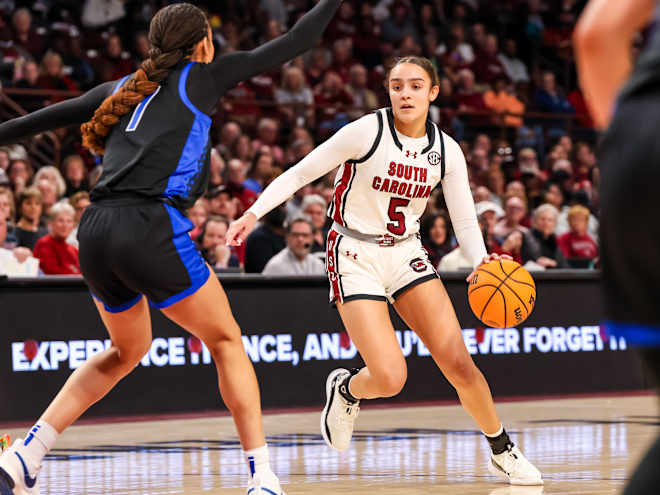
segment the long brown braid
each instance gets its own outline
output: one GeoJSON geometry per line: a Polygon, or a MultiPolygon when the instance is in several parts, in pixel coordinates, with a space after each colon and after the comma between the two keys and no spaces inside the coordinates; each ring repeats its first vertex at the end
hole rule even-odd
{"type": "Polygon", "coordinates": [[[154,92],[177,64],[185,57],[191,55],[196,44],[207,36],[209,27],[205,14],[197,7],[187,2],[168,6],[158,11],[150,23],[149,38],[152,47],[149,52],[149,56],[135,73],[115,94],[108,96],[96,110],[91,120],[81,125],[83,144],[96,154],[105,154],[105,140],[113,126],[117,124],[122,116],[130,112],[146,97],[154,92]]]}

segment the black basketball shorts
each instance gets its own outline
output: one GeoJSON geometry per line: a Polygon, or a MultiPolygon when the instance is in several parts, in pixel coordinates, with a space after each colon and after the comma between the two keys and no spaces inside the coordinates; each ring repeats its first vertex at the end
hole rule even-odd
{"type": "Polygon", "coordinates": [[[660,346],[660,306],[657,295],[660,288],[660,204],[658,192],[660,185],[660,90],[627,97],[619,102],[614,119],[601,144],[598,161],[601,171],[601,213],[600,232],[606,319],[605,327],[610,333],[625,336],[630,343],[645,346],[660,346]]]}
{"type": "Polygon", "coordinates": [[[145,294],[153,307],[165,308],[196,292],[209,278],[210,271],[190,237],[189,232],[193,227],[193,223],[178,210],[167,204],[153,200],[120,198],[96,201],[85,210],[78,231],[80,267],[93,296],[102,303],[108,312],[118,313],[129,309],[139,302],[145,294]]]}

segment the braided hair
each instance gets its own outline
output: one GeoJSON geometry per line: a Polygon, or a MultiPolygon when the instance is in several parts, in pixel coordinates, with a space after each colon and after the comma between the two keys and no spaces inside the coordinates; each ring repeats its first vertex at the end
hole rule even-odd
{"type": "Polygon", "coordinates": [[[115,93],[107,97],[97,109],[92,119],[81,125],[83,144],[96,154],[105,154],[105,140],[113,126],[117,124],[122,116],[130,112],[146,97],[153,93],[176,65],[184,58],[192,55],[196,44],[208,35],[209,24],[202,10],[190,3],[180,3],[168,6],[158,11],[151,21],[148,37],[151,45],[147,59],[143,61],[139,68],[125,84],[115,93]]]}

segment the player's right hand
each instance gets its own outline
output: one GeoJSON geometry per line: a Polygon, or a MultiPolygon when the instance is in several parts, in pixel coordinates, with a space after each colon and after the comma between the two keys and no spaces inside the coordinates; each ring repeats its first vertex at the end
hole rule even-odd
{"type": "Polygon", "coordinates": [[[257,217],[253,213],[248,211],[242,217],[231,223],[226,236],[226,244],[229,246],[240,246],[242,244],[253,229],[257,221],[257,217]]]}

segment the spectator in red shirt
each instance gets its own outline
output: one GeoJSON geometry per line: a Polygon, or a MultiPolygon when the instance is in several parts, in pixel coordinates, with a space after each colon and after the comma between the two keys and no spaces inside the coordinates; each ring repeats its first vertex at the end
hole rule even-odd
{"type": "Polygon", "coordinates": [[[499,58],[497,37],[492,34],[488,34],[485,39],[484,49],[477,52],[477,56],[472,64],[472,69],[476,77],[477,81],[491,85],[499,78],[503,78],[508,79],[506,70],[499,58]]]}
{"type": "MultiPolygon", "coordinates": [[[[75,82],[74,82],[63,73],[63,65],[61,56],[54,51],[48,51],[44,56],[41,63],[41,74],[37,81],[37,86],[42,89],[69,91],[76,91],[78,88],[75,82]]],[[[58,98],[53,98],[53,102],[63,101],[65,98],[60,97],[58,98]]]]}
{"type": "Polygon", "coordinates": [[[232,197],[238,199],[241,205],[241,213],[247,210],[256,200],[258,196],[255,192],[245,187],[244,183],[247,178],[247,164],[238,159],[233,159],[228,162],[226,172],[227,188],[232,197]]]}
{"type": "Polygon", "coordinates": [[[207,200],[200,198],[194,204],[186,213],[189,219],[193,222],[194,226],[193,230],[190,232],[190,236],[194,241],[201,233],[208,216],[208,207],[207,200]]]}
{"type": "Polygon", "coordinates": [[[278,164],[282,164],[284,161],[284,150],[277,144],[280,138],[278,121],[270,118],[261,118],[257,127],[257,137],[252,142],[252,147],[255,152],[263,146],[268,146],[275,160],[278,164]]]}
{"type": "MultiPolygon", "coordinates": [[[[484,101],[482,93],[476,90],[475,85],[475,77],[473,72],[468,69],[464,69],[459,72],[459,85],[456,97],[459,107],[459,111],[490,112],[484,101]]],[[[489,124],[491,118],[485,114],[480,116],[466,116],[466,120],[475,125],[489,124]]]]}
{"type": "Polygon", "coordinates": [[[326,38],[329,40],[334,40],[347,37],[354,37],[357,33],[355,9],[351,2],[343,2],[334,18],[331,22],[326,31],[326,38]]]}
{"type": "Polygon", "coordinates": [[[75,212],[72,206],[67,202],[60,202],[52,207],[49,218],[49,225],[50,233],[39,240],[34,249],[34,256],[39,259],[41,271],[47,275],[77,275],[81,274],[78,257],[78,250],[65,241],[73,230],[75,212]]]}
{"type": "Polygon", "coordinates": [[[593,262],[598,256],[598,247],[595,241],[588,235],[587,230],[590,213],[586,207],[579,205],[572,206],[568,213],[568,219],[570,231],[560,236],[557,241],[565,258],[566,258],[570,266],[577,268],[585,268],[585,262],[593,262]]]}
{"type": "Polygon", "coordinates": [[[103,81],[108,81],[120,79],[124,76],[132,73],[135,67],[130,54],[123,50],[121,39],[118,34],[113,34],[108,37],[105,48],[105,53],[97,59],[95,69],[103,81]]]}
{"type": "Polygon", "coordinates": [[[321,85],[315,87],[315,101],[317,108],[317,120],[320,137],[324,138],[331,134],[349,121],[346,112],[353,104],[353,98],[345,88],[341,78],[337,73],[330,71],[326,73],[321,85]]]}
{"type": "Polygon", "coordinates": [[[13,28],[14,32],[13,41],[16,46],[21,48],[30,53],[34,57],[38,59],[43,52],[45,45],[43,37],[32,28],[32,18],[28,9],[24,8],[19,8],[14,14],[12,20],[13,28]]]}

